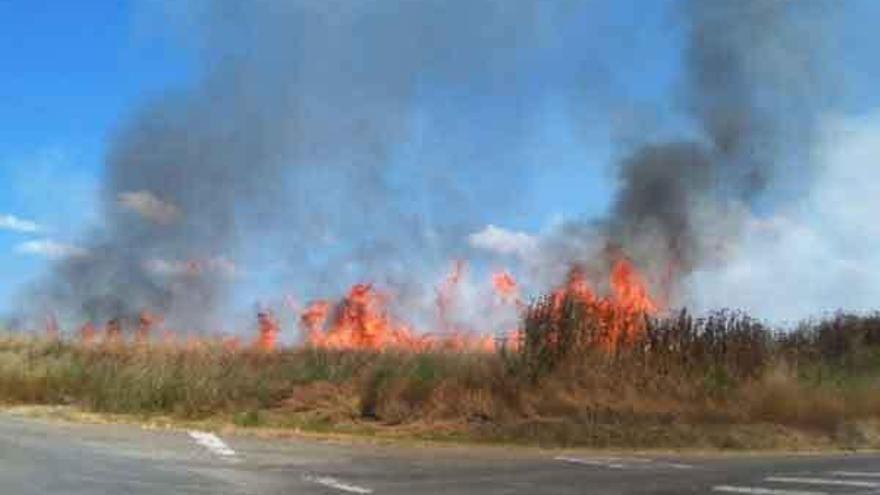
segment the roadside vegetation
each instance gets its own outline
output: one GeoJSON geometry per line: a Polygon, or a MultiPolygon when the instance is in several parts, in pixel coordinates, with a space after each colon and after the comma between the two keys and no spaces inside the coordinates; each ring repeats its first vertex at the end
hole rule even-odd
{"type": "Polygon", "coordinates": [[[77,343],[11,334],[0,339],[0,400],[8,404],[69,405],[95,412],[168,417],[178,420],[213,420],[241,426],[414,438],[495,441],[563,446],[666,448],[747,448],[880,447],[880,315],[838,315],[805,323],[783,332],[737,312],[720,312],[699,319],[685,312],[661,318],[647,318],[626,344],[610,348],[595,344],[604,324],[588,307],[568,299],[561,310],[548,311],[549,299],[535,302],[524,315],[522,343],[490,353],[441,351],[423,352],[368,352],[302,348],[273,351],[238,349],[207,341],[190,345],[77,343]]]}

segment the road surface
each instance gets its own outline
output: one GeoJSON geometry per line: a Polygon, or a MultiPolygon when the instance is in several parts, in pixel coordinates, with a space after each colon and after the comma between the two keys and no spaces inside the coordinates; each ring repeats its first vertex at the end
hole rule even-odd
{"type": "Polygon", "coordinates": [[[295,439],[264,440],[245,436],[218,436],[207,432],[179,430],[148,430],[132,426],[79,424],[31,419],[0,412],[0,493],[8,495],[85,494],[319,494],[323,495],[372,494],[716,494],[736,493],[769,495],[880,494],[880,455],[866,454],[816,456],[740,456],[609,455],[594,452],[475,447],[408,447],[295,439]]]}

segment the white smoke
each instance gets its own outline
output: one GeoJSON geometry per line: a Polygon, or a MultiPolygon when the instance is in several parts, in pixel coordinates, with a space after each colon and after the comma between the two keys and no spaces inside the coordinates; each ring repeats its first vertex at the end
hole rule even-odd
{"type": "Polygon", "coordinates": [[[814,185],[807,195],[786,211],[762,218],[755,216],[745,221],[740,242],[726,251],[718,266],[696,272],[688,279],[687,290],[691,304],[700,310],[723,307],[744,309],[758,317],[779,321],[790,321],[839,309],[861,311],[876,307],[880,298],[880,225],[877,218],[880,211],[880,110],[870,115],[859,119],[834,120],[824,127],[821,138],[813,151],[819,170],[814,185]]]}
{"type": "Polygon", "coordinates": [[[150,273],[161,276],[175,277],[180,276],[195,276],[205,274],[216,274],[228,278],[233,278],[239,274],[239,269],[235,263],[228,259],[223,257],[213,257],[201,260],[190,260],[186,261],[155,258],[148,261],[144,264],[144,268],[150,273]]]}

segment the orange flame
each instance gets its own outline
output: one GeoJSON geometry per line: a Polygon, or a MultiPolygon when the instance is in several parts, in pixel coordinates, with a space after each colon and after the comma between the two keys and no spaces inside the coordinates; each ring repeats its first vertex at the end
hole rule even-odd
{"type": "Polygon", "coordinates": [[[278,336],[280,332],[280,326],[274,315],[268,311],[263,311],[258,314],[259,335],[254,347],[264,351],[272,351],[276,349],[278,336]]]}
{"type": "Polygon", "coordinates": [[[562,305],[566,298],[571,298],[586,306],[592,314],[596,316],[599,332],[594,337],[595,343],[610,351],[634,341],[645,329],[645,316],[656,314],[660,309],[659,304],[650,296],[646,281],[629,260],[619,255],[612,264],[609,283],[611,295],[604,297],[598,297],[588,283],[584,271],[576,266],[570,270],[566,284],[552,293],[552,305],[554,314],[561,317],[562,305]]]}
{"type": "MultiPolygon", "coordinates": [[[[344,301],[337,307],[329,328],[322,336],[311,343],[339,349],[369,349],[374,350],[411,344],[414,340],[408,328],[393,321],[389,316],[385,308],[385,297],[374,289],[371,284],[357,284],[352,287],[344,301]]],[[[319,312],[312,317],[321,316],[319,312]]],[[[318,309],[313,305],[312,310],[318,309]]],[[[317,329],[313,327],[312,333],[317,329]]]]}
{"type": "Polygon", "coordinates": [[[613,265],[610,278],[612,293],[616,304],[631,313],[639,313],[652,314],[658,311],[658,304],[650,297],[645,281],[632,264],[626,258],[619,258],[613,265]]]}
{"type": "Polygon", "coordinates": [[[93,344],[96,339],[97,335],[97,330],[95,325],[90,320],[80,328],[79,335],[80,339],[80,343],[85,346],[89,346],[93,344]]]}
{"type": "Polygon", "coordinates": [[[519,285],[515,278],[508,271],[500,271],[492,274],[492,284],[496,292],[502,301],[503,302],[512,302],[518,304],[520,303],[519,285]]]}
{"type": "Polygon", "coordinates": [[[330,302],[321,300],[310,303],[302,312],[300,318],[301,324],[304,328],[306,333],[305,341],[313,345],[319,345],[323,344],[324,338],[323,330],[330,310],[330,302]]]}
{"type": "Polygon", "coordinates": [[[139,344],[146,344],[150,339],[154,326],[161,322],[161,318],[154,314],[148,311],[142,311],[139,316],[138,321],[138,327],[135,336],[135,342],[139,344]]]}
{"type": "Polygon", "coordinates": [[[442,331],[448,331],[454,330],[451,320],[450,315],[452,300],[459,285],[464,275],[467,265],[463,260],[456,260],[453,264],[452,270],[446,278],[437,289],[436,303],[438,312],[438,317],[442,331]]]}
{"type": "MultiPolygon", "coordinates": [[[[459,331],[451,331],[444,337],[417,333],[409,326],[396,320],[389,315],[386,306],[387,296],[378,291],[370,284],[356,284],[350,290],[347,296],[334,309],[331,316],[330,303],[326,301],[313,302],[302,312],[300,320],[305,333],[305,341],[307,345],[321,348],[357,350],[379,350],[392,349],[414,351],[422,351],[430,349],[472,350],[483,350],[490,351],[494,349],[494,341],[490,336],[482,337],[473,337],[459,331]]],[[[448,287],[454,286],[461,272],[460,265],[455,271],[456,276],[447,279],[448,287]]],[[[438,296],[438,302],[443,299],[438,296]]]]}
{"type": "MultiPolygon", "coordinates": [[[[505,338],[481,335],[455,327],[449,314],[451,306],[466,269],[465,261],[455,261],[449,275],[437,286],[436,301],[440,333],[419,331],[392,316],[388,309],[389,296],[367,283],[355,284],[339,303],[319,299],[303,306],[290,295],[284,300],[288,309],[298,314],[305,344],[317,348],[353,350],[394,350],[422,351],[434,349],[492,351],[499,347],[510,350],[520,349],[525,338],[521,328],[509,329],[505,338]]],[[[610,351],[633,342],[645,329],[645,316],[658,313],[661,306],[650,294],[646,280],[625,256],[617,252],[611,262],[608,282],[598,286],[607,289],[606,295],[598,295],[581,267],[572,267],[565,282],[550,294],[550,310],[554,318],[562,318],[565,301],[573,299],[589,308],[589,313],[596,318],[595,335],[588,337],[597,345],[610,351]]],[[[510,272],[503,270],[491,274],[491,283],[497,297],[494,304],[487,305],[490,311],[502,304],[515,304],[518,309],[524,308],[520,284],[510,272]]],[[[133,340],[136,344],[149,342],[156,331],[161,331],[159,341],[166,345],[179,345],[176,334],[164,327],[162,317],[144,310],[138,317],[133,340]]],[[[252,347],[265,351],[273,351],[279,346],[280,325],[274,314],[265,310],[258,314],[258,334],[252,347]]],[[[124,344],[123,320],[117,318],[106,322],[103,341],[108,344],[124,344]]],[[[82,345],[92,345],[99,331],[94,324],[88,322],[78,331],[82,345]]],[[[238,350],[241,344],[236,337],[216,340],[226,350],[238,350]]],[[[57,323],[53,317],[47,320],[47,333],[57,333],[57,323]]],[[[197,262],[188,267],[195,273],[201,269],[197,262]]],[[[197,347],[191,340],[187,345],[197,347]]]]}
{"type": "Polygon", "coordinates": [[[104,335],[104,344],[117,345],[123,343],[122,326],[120,320],[114,318],[106,323],[104,335]]]}

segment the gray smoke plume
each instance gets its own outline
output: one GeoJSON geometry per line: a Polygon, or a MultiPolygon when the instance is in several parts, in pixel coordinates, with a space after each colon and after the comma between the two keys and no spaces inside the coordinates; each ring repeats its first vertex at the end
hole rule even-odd
{"type": "Polygon", "coordinates": [[[647,144],[629,153],[619,164],[619,191],[614,201],[608,227],[610,242],[620,245],[656,273],[665,269],[677,272],[673,276],[685,275],[702,263],[710,261],[715,246],[735,239],[743,212],[777,201],[808,183],[813,170],[807,144],[813,141],[818,113],[825,101],[825,74],[829,71],[825,54],[830,25],[829,4],[822,2],[800,2],[753,0],[726,2],[690,0],[682,2],[681,18],[685,21],[686,40],[683,55],[685,74],[683,103],[694,125],[693,138],[647,144]]]}
{"type": "MultiPolygon", "coordinates": [[[[103,198],[103,221],[83,243],[89,254],[64,261],[36,291],[42,304],[74,320],[130,317],[145,309],[165,315],[169,324],[186,329],[210,329],[219,326],[230,302],[232,279],[248,277],[247,269],[237,269],[237,260],[247,260],[272,272],[267,278],[289,277],[301,290],[338,288],[380,270],[387,278],[412,278],[415,261],[439,259],[456,232],[468,231],[458,221],[436,227],[412,211],[388,179],[393,148],[404,140],[418,111],[414,103],[417,93],[447,86],[481,93],[512,84],[522,53],[540,48],[545,16],[565,13],[565,9],[522,0],[386,2],[226,0],[161,4],[184,34],[177,33],[197,53],[202,74],[192,86],[164,92],[141,107],[114,135],[107,158],[103,198]]],[[[454,196],[457,190],[425,174],[434,209],[469,200],[454,196]]],[[[512,121],[509,130],[514,134],[519,123],[512,121]]]]}
{"type": "MultiPolygon", "coordinates": [[[[395,286],[401,301],[433,301],[433,289],[423,274],[463,254],[462,240],[492,220],[492,213],[512,205],[529,180],[515,164],[522,161],[517,148],[532,132],[530,117],[541,102],[533,90],[548,58],[569,66],[545,90],[577,95],[602,93],[602,89],[570,90],[575,82],[587,85],[594,54],[578,49],[582,27],[572,23],[591,1],[477,0],[364,1],[334,0],[208,0],[191,2],[160,2],[178,37],[197,56],[199,76],[189,85],[156,95],[132,114],[111,138],[103,194],[103,220],[81,244],[88,254],[65,260],[36,291],[38,303],[72,320],[131,317],[143,309],[163,314],[170,325],[185,329],[221,328],[235,299],[234,286],[294,288],[308,297],[336,294],[345,286],[364,279],[395,286]],[[480,112],[469,110],[478,99],[503,116],[482,129],[480,112]],[[446,108],[420,108],[424,93],[447,102],[446,108]],[[497,175],[505,176],[504,188],[492,187],[497,175]],[[419,142],[417,157],[406,147],[419,142]]],[[[684,105],[695,126],[686,140],[645,144],[620,161],[620,191],[602,228],[566,228],[563,235],[604,237],[653,269],[672,263],[684,272],[705,261],[712,231],[731,235],[737,204],[758,205],[774,187],[802,174],[807,162],[791,151],[812,135],[823,27],[817,2],[761,0],[681,2],[681,19],[686,21],[684,105]]],[[[546,249],[555,265],[581,260],[597,242],[566,239],[546,249]]]]}

